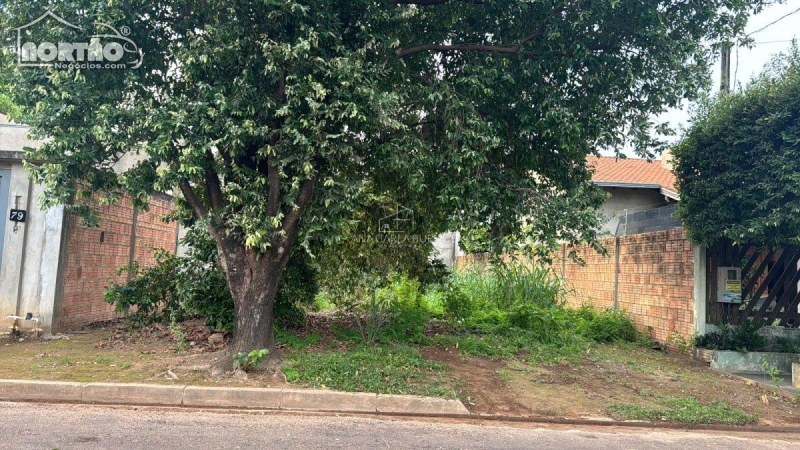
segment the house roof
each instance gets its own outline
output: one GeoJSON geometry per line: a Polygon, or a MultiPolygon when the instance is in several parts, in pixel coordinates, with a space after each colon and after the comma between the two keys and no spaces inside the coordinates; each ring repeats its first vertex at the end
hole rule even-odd
{"type": "Polygon", "coordinates": [[[662,161],[658,160],[649,161],[645,159],[632,158],[618,159],[611,157],[604,157],[588,156],[587,163],[594,168],[593,181],[600,186],[636,188],[646,188],[659,189],[664,195],[677,200],[679,197],[676,186],[676,177],[672,171],[662,166],[662,161]]]}

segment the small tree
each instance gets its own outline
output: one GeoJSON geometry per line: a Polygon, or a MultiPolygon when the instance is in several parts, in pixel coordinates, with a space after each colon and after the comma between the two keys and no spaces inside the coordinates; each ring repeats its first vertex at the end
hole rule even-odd
{"type": "MultiPolygon", "coordinates": [[[[704,87],[711,49],[704,46],[740,33],[750,12],[770,0],[591,0],[164,0],[59,0],[48,5],[78,27],[39,28],[36,35],[46,42],[82,42],[101,22],[131,31],[126,37],[145,52],[139,68],[126,70],[19,68],[5,72],[36,136],[49,139],[28,157],[43,163],[29,168],[46,189],[42,205],[67,204],[70,210],[91,216],[86,199],[93,195],[112,202],[125,192],[141,207],[154,189],[181,193],[180,205],[209,226],[235,306],[233,353],[273,347],[273,308],[279,280],[294,246],[307,246],[312,233],[326,240],[361,202],[366,184],[374,195],[388,193],[402,204],[426,204],[426,213],[443,218],[441,229],[474,228],[489,222],[501,237],[519,231],[522,217],[535,220],[536,239],[594,240],[592,216],[587,219],[585,199],[574,205],[569,194],[592,188],[585,157],[603,148],[619,148],[633,136],[640,153],[653,151],[648,118],[704,87]],[[135,161],[119,174],[119,160],[135,161]]],[[[36,1],[7,0],[0,7],[0,29],[14,29],[39,17],[44,12],[36,1]]],[[[16,44],[16,36],[9,34],[5,46],[16,44]]]]}
{"type": "Polygon", "coordinates": [[[681,196],[678,212],[692,239],[698,243],[712,244],[724,238],[740,243],[748,243],[776,248],[789,244],[800,245],[800,53],[794,44],[790,53],[776,57],[763,73],[750,82],[746,89],[708,101],[695,116],[685,138],[675,149],[676,170],[681,196]]]}

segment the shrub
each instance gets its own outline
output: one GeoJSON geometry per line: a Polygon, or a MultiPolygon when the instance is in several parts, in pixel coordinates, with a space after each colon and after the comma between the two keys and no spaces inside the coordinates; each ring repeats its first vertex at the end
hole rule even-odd
{"type": "Polygon", "coordinates": [[[118,269],[118,275],[128,274],[129,280],[123,283],[113,283],[106,288],[104,298],[106,302],[115,306],[115,311],[126,313],[130,321],[137,325],[146,325],[153,321],[168,320],[178,316],[183,312],[175,291],[175,275],[181,262],[179,258],[162,250],[156,250],[155,257],[157,263],[153,266],[143,269],[136,263],[118,269]]]}
{"type": "Polygon", "coordinates": [[[764,325],[766,321],[762,320],[755,322],[748,320],[735,327],[724,324],[719,324],[719,331],[709,332],[704,335],[696,337],[694,343],[696,347],[705,348],[715,350],[734,350],[743,352],[764,350],[766,347],[766,339],[758,332],[764,325]]]}
{"type": "MultiPolygon", "coordinates": [[[[131,312],[129,318],[136,326],[156,321],[182,320],[187,317],[203,317],[210,328],[231,331],[234,321],[233,302],[224,277],[217,264],[217,247],[204,229],[195,226],[187,232],[183,242],[190,246],[187,256],[179,257],[160,249],[155,252],[156,264],[142,270],[137,264],[120,269],[120,273],[131,272],[130,280],[123,283],[113,283],[105,290],[105,300],[119,312],[131,312]]],[[[292,255],[285,270],[276,298],[274,313],[279,324],[286,326],[296,325],[303,322],[305,317],[301,305],[312,303],[317,291],[316,274],[310,263],[310,257],[304,252],[298,251],[292,255]]]]}
{"type": "Polygon", "coordinates": [[[589,308],[584,307],[579,310],[578,317],[584,320],[583,324],[578,326],[582,330],[585,336],[597,342],[608,342],[619,341],[634,342],[636,339],[636,327],[632,320],[621,310],[608,309],[598,312],[593,311],[589,308]],[[588,315],[587,310],[593,312],[588,315]],[[586,319],[587,315],[591,318],[586,319]]]}

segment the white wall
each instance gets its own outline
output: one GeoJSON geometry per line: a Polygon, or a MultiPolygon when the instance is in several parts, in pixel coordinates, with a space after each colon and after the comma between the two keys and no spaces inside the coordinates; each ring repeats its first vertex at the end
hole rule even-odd
{"type": "Polygon", "coordinates": [[[447,267],[452,268],[455,262],[455,257],[461,256],[465,255],[458,245],[458,241],[460,236],[459,232],[447,232],[436,237],[433,244],[434,248],[432,257],[435,258],[441,259],[447,267]]]}
{"type": "Polygon", "coordinates": [[[603,190],[611,194],[611,198],[606,201],[601,208],[601,214],[608,220],[601,230],[601,235],[614,236],[621,216],[624,217],[626,208],[629,213],[639,212],[657,207],[666,205],[667,201],[658,189],[643,189],[621,188],[603,187],[603,190]]]}
{"type": "MultiPolygon", "coordinates": [[[[0,125],[0,156],[7,158],[0,160],[0,167],[12,169],[8,203],[10,209],[27,209],[26,223],[18,223],[16,231],[6,211],[0,219],[6,221],[5,233],[1,237],[4,241],[2,262],[0,266],[0,323],[5,324],[5,317],[9,315],[24,315],[29,312],[39,318],[42,329],[49,330],[52,325],[54,302],[57,286],[57,277],[64,215],[63,208],[57,207],[42,211],[37,207],[37,198],[43,188],[32,183],[20,160],[11,158],[10,152],[21,152],[25,146],[36,145],[25,139],[27,128],[18,126],[0,125]]],[[[24,327],[31,327],[31,322],[20,324],[24,327]]]]}

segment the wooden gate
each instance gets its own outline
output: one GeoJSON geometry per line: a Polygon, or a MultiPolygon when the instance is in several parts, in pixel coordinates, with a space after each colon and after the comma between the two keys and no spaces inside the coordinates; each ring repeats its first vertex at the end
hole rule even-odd
{"type": "Polygon", "coordinates": [[[746,320],[758,321],[764,319],[766,326],[800,327],[800,313],[798,309],[800,298],[798,287],[800,280],[800,270],[798,266],[800,259],[800,247],[790,246],[777,250],[767,250],[751,245],[734,245],[729,241],[723,241],[707,249],[707,323],[739,324],[746,320]],[[719,267],[741,268],[740,284],[741,288],[741,303],[729,303],[719,302],[720,292],[718,273],[719,267]]]}

